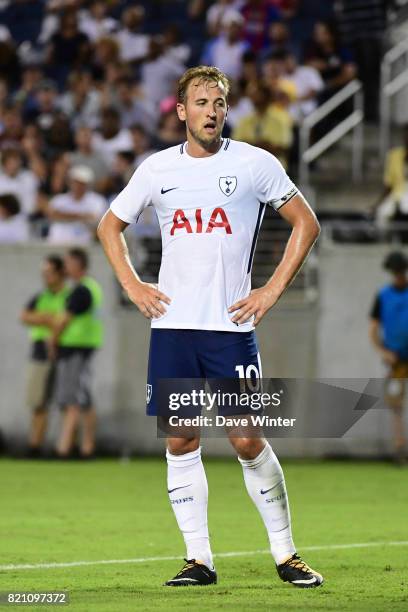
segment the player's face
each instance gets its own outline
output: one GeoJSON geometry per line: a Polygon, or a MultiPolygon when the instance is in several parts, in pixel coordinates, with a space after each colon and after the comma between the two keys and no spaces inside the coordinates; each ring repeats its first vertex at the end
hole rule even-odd
{"type": "Polygon", "coordinates": [[[180,119],[186,122],[187,135],[190,134],[195,141],[205,148],[212,147],[210,146],[220,140],[228,109],[225,90],[222,83],[213,81],[205,81],[197,79],[190,82],[187,89],[185,104],[177,104],[177,111],[180,119]]]}

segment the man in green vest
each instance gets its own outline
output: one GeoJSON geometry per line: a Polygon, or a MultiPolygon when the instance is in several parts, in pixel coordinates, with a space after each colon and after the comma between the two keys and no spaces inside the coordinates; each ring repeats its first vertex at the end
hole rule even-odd
{"type": "Polygon", "coordinates": [[[71,454],[79,425],[82,429],[80,448],[81,458],[91,458],[95,450],[95,435],[96,415],[91,393],[91,364],[95,351],[101,347],[103,342],[103,327],[100,315],[102,300],[102,289],[96,281],[87,275],[88,257],[87,252],[80,248],[71,248],[65,256],[65,267],[68,277],[73,281],[74,285],[67,298],[64,311],[58,318],[53,328],[52,344],[57,356],[56,379],[56,399],[63,412],[63,426],[57,445],[57,454],[61,457],[67,457],[71,454]]]}
{"type": "Polygon", "coordinates": [[[64,311],[68,290],[65,284],[65,273],[63,259],[57,255],[49,255],[44,260],[42,266],[42,275],[45,288],[37,294],[27,303],[20,316],[20,320],[29,327],[29,333],[32,343],[30,361],[28,371],[27,402],[32,411],[32,418],[29,439],[29,455],[33,457],[40,456],[47,426],[48,408],[51,399],[53,378],[53,365],[48,348],[48,342],[52,334],[51,327],[57,315],[64,311]]]}

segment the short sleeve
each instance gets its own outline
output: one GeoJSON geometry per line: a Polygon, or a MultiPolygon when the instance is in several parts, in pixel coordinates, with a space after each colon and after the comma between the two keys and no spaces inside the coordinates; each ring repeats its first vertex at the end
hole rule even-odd
{"type": "Polygon", "coordinates": [[[91,307],[92,303],[92,298],[91,293],[89,289],[83,285],[78,285],[72,292],[68,297],[66,303],[66,311],[73,315],[79,315],[84,313],[91,307]]]}
{"type": "Polygon", "coordinates": [[[31,298],[26,304],[25,306],[25,310],[30,311],[34,311],[36,308],[37,302],[39,298],[40,294],[37,294],[31,298]]]}
{"type": "Polygon", "coordinates": [[[148,166],[148,160],[145,160],[136,170],[130,179],[127,185],[112,202],[110,206],[111,211],[120,219],[128,224],[136,222],[139,216],[144,209],[152,203],[152,179],[151,172],[148,166]]]}
{"type": "Polygon", "coordinates": [[[257,148],[257,153],[252,157],[251,169],[255,194],[258,200],[273,206],[277,210],[292,199],[299,191],[296,186],[287,175],[281,163],[271,154],[261,149],[257,148]]]}
{"type": "Polygon", "coordinates": [[[381,306],[380,297],[381,296],[377,295],[373,303],[372,307],[370,311],[370,317],[379,321],[381,318],[381,306]]]}

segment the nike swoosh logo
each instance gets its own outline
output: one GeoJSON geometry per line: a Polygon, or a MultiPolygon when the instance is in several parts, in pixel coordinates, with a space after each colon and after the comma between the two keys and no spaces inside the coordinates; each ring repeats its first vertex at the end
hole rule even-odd
{"type": "Polygon", "coordinates": [[[178,487],[168,490],[168,492],[169,494],[177,490],[188,487],[189,486],[191,486],[191,482],[190,484],[178,487]]]}
{"type": "Polygon", "coordinates": [[[173,187],[175,188],[171,188],[167,189],[161,188],[161,194],[165,194],[173,190],[178,189],[178,187],[173,187]]]}
{"type": "Polygon", "coordinates": [[[272,490],[275,487],[272,487],[266,490],[261,489],[260,493],[263,495],[272,490]]]}

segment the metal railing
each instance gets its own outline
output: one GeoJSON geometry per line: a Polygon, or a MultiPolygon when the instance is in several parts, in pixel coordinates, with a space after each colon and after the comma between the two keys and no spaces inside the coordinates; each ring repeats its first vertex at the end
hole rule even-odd
{"type": "Polygon", "coordinates": [[[396,94],[408,85],[408,40],[404,40],[397,44],[384,55],[381,65],[380,109],[380,146],[381,158],[383,161],[390,145],[391,115],[391,108],[392,100],[396,94]],[[401,72],[397,75],[393,77],[393,68],[398,60],[402,60],[404,66],[401,72]]]}
{"type": "Polygon", "coordinates": [[[333,220],[322,222],[322,236],[327,240],[334,243],[341,243],[346,245],[355,244],[389,244],[396,247],[408,244],[408,222],[379,219],[355,220],[333,220]]]}
{"type": "Polygon", "coordinates": [[[362,177],[363,129],[364,109],[363,90],[361,82],[356,79],[348,84],[304,119],[300,129],[299,178],[302,184],[309,184],[309,167],[312,162],[349,132],[353,130],[352,153],[352,177],[354,181],[359,181],[362,177]],[[310,144],[311,140],[312,128],[346,101],[353,99],[353,111],[319,140],[312,145],[310,144]]]}

